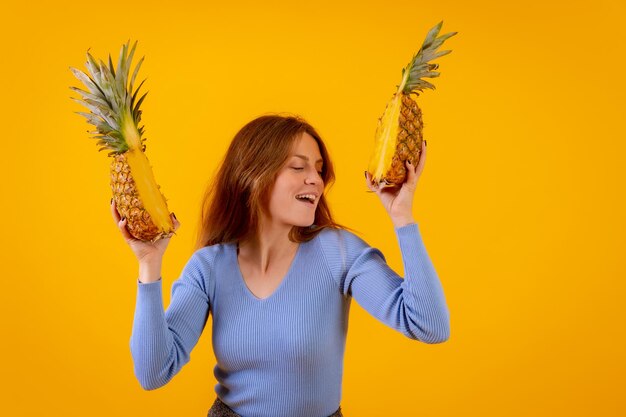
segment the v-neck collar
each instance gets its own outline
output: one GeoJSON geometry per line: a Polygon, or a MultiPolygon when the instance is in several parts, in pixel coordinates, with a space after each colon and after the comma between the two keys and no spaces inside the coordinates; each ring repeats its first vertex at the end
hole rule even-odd
{"type": "Polygon", "coordinates": [[[300,242],[296,251],[296,253],[289,267],[287,272],[281,280],[279,284],[273,292],[268,296],[264,298],[260,298],[253,294],[247,285],[243,276],[238,260],[238,252],[237,254],[238,247],[237,242],[231,243],[231,253],[234,259],[235,265],[236,273],[245,293],[252,299],[258,302],[264,302],[272,298],[285,286],[285,282],[287,281],[297,268],[297,266],[303,247],[303,245],[308,242],[300,242]]]}

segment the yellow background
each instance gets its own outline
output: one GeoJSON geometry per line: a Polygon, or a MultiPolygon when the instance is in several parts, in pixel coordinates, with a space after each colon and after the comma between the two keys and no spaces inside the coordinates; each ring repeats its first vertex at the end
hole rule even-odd
{"type": "Polygon", "coordinates": [[[74,111],[83,111],[69,85],[82,87],[68,67],[84,68],[86,49],[99,58],[116,57],[123,42],[138,40],[136,57],[146,56],[139,78],[146,78],[143,112],[148,154],[158,183],[183,226],[170,243],[163,266],[164,302],[168,306],[171,287],[191,253],[202,192],[235,132],[254,117],[270,112],[287,112],[304,116],[324,137],[336,166],[337,182],[328,195],[336,220],[360,230],[364,239],[384,252],[390,265],[403,276],[400,252],[391,223],[376,196],[366,192],[363,175],[373,143],[375,125],[409,61],[432,26],[444,19],[442,33],[459,31],[443,45],[454,52],[437,60],[442,74],[418,100],[424,115],[428,159],[416,193],[414,213],[430,256],[442,281],[451,315],[451,339],[444,344],[428,345],[410,340],[375,320],[353,301],[345,362],[342,408],[346,416],[624,416],[625,329],[624,322],[626,232],[624,186],[624,96],[625,8],[620,1],[443,1],[187,2],[124,1],[86,2],[65,1],[4,4],[0,25],[1,57],[2,195],[2,382],[0,414],[8,416],[205,416],[216,395],[209,325],[186,366],[165,388],[143,392],[133,374],[129,343],[136,293],[137,262],[113,223],[109,209],[109,160],[85,131],[92,128],[74,111]]]}

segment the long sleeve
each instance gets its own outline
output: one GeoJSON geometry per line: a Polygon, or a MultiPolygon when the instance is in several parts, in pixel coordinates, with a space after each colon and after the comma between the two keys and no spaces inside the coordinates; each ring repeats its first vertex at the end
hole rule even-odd
{"type": "Polygon", "coordinates": [[[134,365],[134,372],[142,387],[147,390],[159,388],[171,380],[190,359],[190,352],[196,344],[206,324],[210,310],[209,293],[211,264],[196,253],[190,259],[185,266],[179,278],[172,285],[171,301],[167,311],[163,311],[162,286],[162,279],[152,283],[142,283],[138,281],[136,306],[130,342],[130,347],[134,365]]]}
{"type": "Polygon", "coordinates": [[[431,344],[445,342],[450,336],[449,313],[441,283],[428,255],[416,223],[412,223],[395,229],[401,250],[405,272],[404,280],[389,267],[381,251],[370,246],[359,237],[349,232],[341,231],[338,241],[339,251],[332,253],[326,250],[326,256],[331,268],[334,268],[340,290],[344,296],[351,296],[370,314],[388,326],[401,332],[409,338],[431,344]]]}

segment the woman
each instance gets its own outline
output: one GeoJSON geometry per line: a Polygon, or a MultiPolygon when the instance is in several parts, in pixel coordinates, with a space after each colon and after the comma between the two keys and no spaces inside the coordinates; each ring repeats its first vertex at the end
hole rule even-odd
{"type": "MultiPolygon", "coordinates": [[[[428,343],[440,343],[448,339],[449,314],[440,282],[428,256],[412,214],[412,203],[417,181],[424,167],[427,149],[423,145],[418,167],[407,164],[408,178],[399,190],[381,190],[371,184],[366,172],[366,184],[380,199],[394,226],[404,261],[406,279],[402,278],[389,268],[382,253],[332,219],[323,191],[334,181],[333,166],[319,133],[299,116],[264,115],[250,122],[235,135],[213,184],[208,187],[204,200],[197,248],[172,286],[171,302],[166,312],[162,310],[161,261],[169,239],[150,244],[132,239],[112,202],[112,214],[122,234],[139,260],[137,301],[130,344],[136,375],[144,390],[155,389],[167,383],[188,361],[210,315],[213,319],[212,329],[217,397],[208,416],[311,417],[342,416],[340,404],[343,362],[350,304],[352,297],[374,317],[412,339],[428,343]]],[[[175,230],[181,225],[172,213],[175,230]]]]}

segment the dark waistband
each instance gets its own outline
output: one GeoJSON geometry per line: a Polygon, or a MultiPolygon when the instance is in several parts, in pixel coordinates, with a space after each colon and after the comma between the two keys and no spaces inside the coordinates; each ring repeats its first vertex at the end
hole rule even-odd
{"type": "MultiPolygon", "coordinates": [[[[208,413],[207,417],[242,417],[231,409],[224,403],[217,396],[214,402],[208,413]]],[[[341,410],[341,405],[334,413],[328,417],[343,417],[341,410]]]]}

